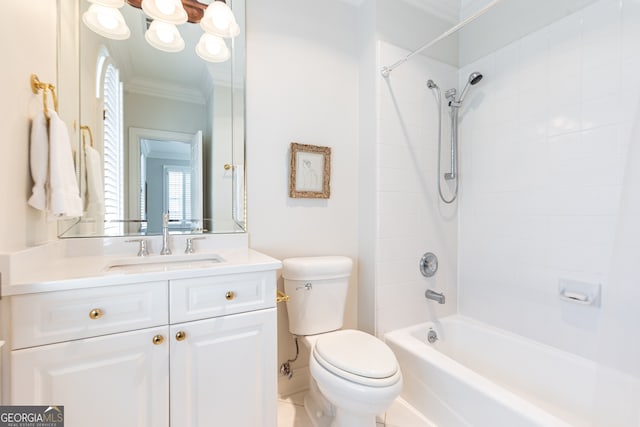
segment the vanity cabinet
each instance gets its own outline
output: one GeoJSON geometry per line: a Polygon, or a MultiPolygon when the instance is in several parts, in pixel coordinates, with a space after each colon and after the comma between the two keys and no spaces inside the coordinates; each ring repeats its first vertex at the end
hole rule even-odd
{"type": "Polygon", "coordinates": [[[12,296],[11,301],[12,323],[11,404],[64,404],[66,427],[114,427],[141,427],[276,426],[277,394],[275,270],[212,276],[12,296]]]}
{"type": "Polygon", "coordinates": [[[87,426],[168,427],[169,355],[167,342],[157,345],[153,343],[154,337],[167,336],[168,326],[160,327],[78,340],[12,351],[12,405],[51,404],[65,405],[65,426],[76,427],[87,426]]]}

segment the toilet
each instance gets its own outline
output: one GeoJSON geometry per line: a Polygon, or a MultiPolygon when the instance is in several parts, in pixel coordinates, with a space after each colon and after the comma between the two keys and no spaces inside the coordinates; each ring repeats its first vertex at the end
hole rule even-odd
{"type": "Polygon", "coordinates": [[[314,427],[376,427],[376,415],[383,413],[400,393],[402,389],[402,375],[394,354],[386,344],[374,336],[358,330],[341,330],[352,263],[351,258],[338,256],[288,258],[283,261],[284,292],[291,297],[287,303],[290,333],[300,337],[310,354],[309,367],[312,376],[308,393],[305,398],[304,405],[314,427]]]}

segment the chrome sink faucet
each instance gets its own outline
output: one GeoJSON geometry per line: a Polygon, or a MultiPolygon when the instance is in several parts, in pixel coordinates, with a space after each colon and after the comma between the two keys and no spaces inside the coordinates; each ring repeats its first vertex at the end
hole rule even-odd
{"type": "Polygon", "coordinates": [[[163,213],[162,220],[162,232],[163,230],[162,239],[162,249],[159,255],[171,255],[171,250],[169,246],[169,212],[163,213]]]}

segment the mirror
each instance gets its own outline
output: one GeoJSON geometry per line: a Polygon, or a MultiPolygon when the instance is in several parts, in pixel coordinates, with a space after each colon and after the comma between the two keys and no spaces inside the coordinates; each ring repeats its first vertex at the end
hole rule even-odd
{"type": "MultiPolygon", "coordinates": [[[[88,1],[59,0],[59,58],[61,91],[68,76],[76,76],[79,81],[75,157],[80,190],[85,204],[85,213],[79,221],[59,221],[60,237],[152,235],[161,233],[162,212],[169,212],[171,232],[196,233],[245,232],[244,131],[245,18],[244,0],[227,0],[241,29],[237,37],[225,40],[232,56],[225,62],[207,62],[196,54],[195,48],[203,32],[201,25],[188,22],[177,27],[186,47],[181,52],[165,52],[152,47],[145,39],[145,33],[151,22],[142,10],[126,3],[120,10],[131,33],[127,40],[111,40],[91,31],[82,21],[81,16],[93,4],[88,1]],[[70,36],[64,26],[73,21],[76,37],[70,36]]],[[[213,0],[198,0],[205,5],[213,0]]]]}

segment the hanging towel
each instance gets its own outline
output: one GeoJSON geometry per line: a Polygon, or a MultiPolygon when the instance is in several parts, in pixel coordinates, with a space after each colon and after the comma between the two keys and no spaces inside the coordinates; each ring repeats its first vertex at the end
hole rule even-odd
{"type": "Polygon", "coordinates": [[[245,189],[244,166],[245,165],[237,164],[232,166],[233,176],[232,183],[234,195],[233,200],[233,211],[234,219],[239,222],[244,222],[245,198],[244,189],[245,189]]]}
{"type": "Polygon", "coordinates": [[[71,146],[67,127],[63,120],[59,117],[55,111],[50,111],[49,136],[49,215],[50,219],[56,219],[62,217],[80,217],[82,214],[82,201],[79,194],[79,190],[75,172],[71,146]]]}
{"type": "Polygon", "coordinates": [[[99,152],[88,144],[85,148],[86,169],[86,173],[87,193],[86,191],[87,203],[86,211],[89,218],[100,218],[104,213],[104,189],[103,182],[102,159],[99,152]]]}
{"type": "Polygon", "coordinates": [[[45,186],[47,181],[48,173],[49,153],[49,149],[47,125],[47,120],[43,111],[39,111],[33,118],[30,137],[30,164],[31,174],[34,184],[32,190],[32,194],[28,201],[29,205],[40,210],[46,210],[47,204],[47,198],[45,186]]]}

